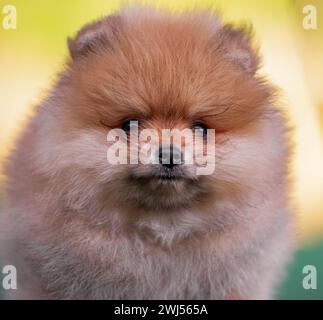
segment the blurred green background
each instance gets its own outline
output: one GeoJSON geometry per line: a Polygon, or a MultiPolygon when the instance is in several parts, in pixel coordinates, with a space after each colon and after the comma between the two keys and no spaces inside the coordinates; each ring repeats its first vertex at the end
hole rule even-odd
{"type": "MultiPolygon", "coordinates": [[[[259,1],[253,0],[202,0],[196,1],[172,0],[144,1],[144,3],[174,10],[209,8],[218,10],[222,15],[225,22],[238,22],[251,21],[256,31],[256,40],[261,44],[261,53],[264,58],[261,73],[265,74],[283,89],[283,103],[289,114],[291,125],[295,127],[294,138],[296,148],[292,166],[292,173],[295,183],[292,193],[297,210],[298,234],[297,244],[298,248],[293,262],[288,269],[287,278],[279,291],[277,299],[323,299],[323,168],[323,94],[322,85],[323,63],[323,1],[319,0],[306,1],[290,0],[259,1]],[[304,265],[314,265],[317,269],[317,290],[305,290],[301,284],[305,275],[302,272],[304,265]],[[304,8],[307,4],[314,5],[317,13],[317,29],[307,30],[303,28],[304,8]]],[[[56,73],[60,71],[67,55],[66,38],[74,35],[83,24],[113,12],[120,8],[124,1],[110,0],[49,0],[45,1],[33,0],[0,1],[0,166],[7,153],[14,138],[19,132],[25,117],[34,105],[43,97],[55,78],[56,73]],[[7,4],[15,6],[17,14],[17,28],[13,30],[4,30],[3,23],[6,14],[3,10],[7,4]]],[[[3,189],[3,177],[0,175],[0,205],[4,198],[3,189]]],[[[0,261],[0,281],[2,266],[0,261]]]]}

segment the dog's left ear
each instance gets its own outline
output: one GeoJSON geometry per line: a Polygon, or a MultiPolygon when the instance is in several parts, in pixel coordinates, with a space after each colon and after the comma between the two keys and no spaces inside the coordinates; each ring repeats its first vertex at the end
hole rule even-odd
{"type": "Polygon", "coordinates": [[[79,31],[74,39],[68,38],[68,46],[71,56],[73,60],[79,57],[85,57],[90,54],[106,48],[112,47],[113,43],[116,39],[121,27],[121,16],[113,15],[93,23],[89,24],[84,27],[79,31]]]}
{"type": "Polygon", "coordinates": [[[236,28],[230,25],[225,25],[220,31],[220,35],[223,46],[226,52],[226,57],[231,61],[241,68],[249,73],[254,74],[259,66],[259,58],[256,50],[253,46],[252,42],[253,36],[251,27],[245,28],[236,28]]]}

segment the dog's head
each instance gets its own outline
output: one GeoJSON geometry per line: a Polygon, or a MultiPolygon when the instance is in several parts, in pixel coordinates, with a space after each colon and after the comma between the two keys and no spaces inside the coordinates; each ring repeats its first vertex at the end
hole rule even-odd
{"type": "Polygon", "coordinates": [[[105,190],[104,196],[114,205],[158,212],[168,212],[200,208],[236,195],[247,187],[255,185],[274,156],[270,146],[272,139],[268,134],[275,134],[266,124],[271,116],[270,104],[272,89],[267,83],[257,76],[258,58],[250,42],[250,32],[223,24],[212,14],[195,14],[187,13],[175,15],[148,10],[126,10],[120,14],[108,17],[84,27],[69,43],[71,56],[66,73],[61,77],[50,103],[51,127],[55,134],[50,133],[56,150],[56,161],[47,158],[55,171],[69,168],[73,175],[70,180],[84,188],[85,184],[94,186],[88,191],[105,190]],[[180,133],[178,139],[173,137],[174,130],[180,133]]]}

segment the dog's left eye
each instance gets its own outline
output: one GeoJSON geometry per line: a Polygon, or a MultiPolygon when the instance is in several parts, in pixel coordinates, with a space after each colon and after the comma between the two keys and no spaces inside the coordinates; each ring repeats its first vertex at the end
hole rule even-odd
{"type": "Polygon", "coordinates": [[[200,122],[195,122],[192,127],[193,127],[193,129],[196,133],[196,131],[202,135],[205,136],[207,135],[207,130],[208,128],[204,123],[200,122]]]}

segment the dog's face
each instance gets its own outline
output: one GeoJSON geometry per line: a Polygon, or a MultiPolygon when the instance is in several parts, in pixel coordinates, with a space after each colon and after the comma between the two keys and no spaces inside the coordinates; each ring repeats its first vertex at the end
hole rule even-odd
{"type": "Polygon", "coordinates": [[[61,137],[58,148],[65,158],[60,165],[71,168],[75,178],[84,172],[84,177],[78,181],[80,186],[93,184],[92,193],[100,187],[114,205],[153,211],[166,211],[193,210],[233,196],[246,186],[253,185],[253,176],[259,176],[260,165],[255,164],[254,159],[266,158],[265,137],[262,133],[262,123],[271,95],[271,88],[255,76],[258,60],[250,46],[248,36],[244,31],[221,26],[215,18],[207,15],[195,16],[189,14],[177,17],[169,17],[155,13],[139,17],[126,13],[119,16],[110,17],[82,29],[76,38],[69,43],[72,58],[67,72],[58,85],[59,93],[56,97],[61,105],[55,109],[55,130],[61,137]],[[193,135],[179,141],[166,143],[170,148],[161,149],[162,144],[155,141],[146,155],[152,162],[130,164],[129,159],[133,146],[144,148],[149,139],[139,135],[146,129],[153,129],[157,137],[161,137],[164,129],[193,130],[193,135]],[[113,129],[122,129],[125,135],[119,139],[119,145],[126,146],[127,154],[120,155],[128,161],[122,164],[110,164],[107,159],[108,148],[114,143],[107,141],[107,134],[113,129]],[[198,174],[197,169],[203,165],[196,163],[185,163],[184,146],[197,157],[204,155],[211,170],[208,174],[198,174]],[[207,129],[215,129],[215,139],[209,141],[215,148],[215,153],[207,147],[207,129]],[[131,129],[137,130],[138,140],[129,141],[131,129]],[[200,146],[194,151],[194,140],[200,146]],[[162,163],[166,154],[169,163],[162,163]]]}

